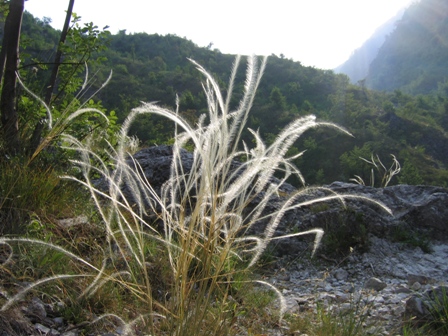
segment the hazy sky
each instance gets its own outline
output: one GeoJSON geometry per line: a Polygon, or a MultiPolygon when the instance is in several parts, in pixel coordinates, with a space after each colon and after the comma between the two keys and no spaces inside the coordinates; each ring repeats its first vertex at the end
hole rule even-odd
{"type": "MultiPolygon", "coordinates": [[[[74,11],[87,22],[92,22],[101,28],[106,25],[110,26],[109,30],[114,34],[121,30],[126,29],[128,33],[135,32],[157,33],[163,35],[170,33],[189,39],[199,46],[204,47],[210,43],[221,52],[235,54],[278,55],[282,54],[306,65],[326,69],[334,68],[347,60],[351,53],[373,34],[375,29],[392,17],[401,9],[416,0],[278,0],[274,1],[252,0],[153,0],[75,0],[74,11]]],[[[24,8],[38,18],[48,17],[52,19],[52,26],[61,30],[69,0],[27,0],[24,8]]]]}

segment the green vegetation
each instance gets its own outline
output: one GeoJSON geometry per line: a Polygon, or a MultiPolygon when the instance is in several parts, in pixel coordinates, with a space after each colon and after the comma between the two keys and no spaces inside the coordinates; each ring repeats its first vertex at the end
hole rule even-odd
{"type": "Polygon", "coordinates": [[[429,316],[425,317],[425,321],[411,320],[406,322],[403,328],[403,336],[419,336],[426,335],[431,336],[448,335],[448,297],[445,285],[432,291],[431,295],[433,299],[432,305],[429,307],[429,316]]]}
{"type": "Polygon", "coordinates": [[[345,208],[331,217],[325,219],[324,231],[328,233],[323,238],[322,244],[325,253],[338,258],[343,258],[349,255],[354,250],[361,253],[368,251],[370,246],[367,228],[363,218],[363,214],[355,211],[349,208],[345,208]]]}
{"type": "MultiPolygon", "coordinates": [[[[76,215],[76,211],[69,206],[64,206],[64,204],[73,204],[77,202],[73,197],[75,187],[73,183],[69,183],[60,179],[57,169],[53,167],[43,167],[36,164],[28,165],[18,158],[13,161],[6,162],[2,162],[0,166],[0,183],[1,187],[0,208],[0,212],[3,224],[1,228],[0,234],[13,233],[23,233],[26,228],[24,227],[31,218],[48,218],[52,220],[76,215]]],[[[75,197],[78,199],[81,195],[75,197]]]]}
{"type": "MultiPolygon", "coordinates": [[[[308,151],[293,162],[303,170],[305,179],[311,184],[332,182],[336,180],[346,181],[358,174],[367,184],[370,178],[371,166],[362,170],[358,157],[370,158],[372,154],[386,159],[392,153],[400,163],[407,162],[407,169],[416,169],[424,184],[445,185],[448,177],[447,168],[447,128],[445,107],[448,96],[441,86],[440,90],[430,95],[414,97],[398,91],[393,93],[380,93],[349,84],[348,78],[331,72],[303,66],[299,63],[272,55],[265,73],[265,80],[260,85],[248,123],[249,127],[259,130],[261,136],[269,143],[282,128],[298,117],[313,113],[318,119],[331,121],[346,127],[355,137],[350,138],[317,130],[298,140],[290,149],[291,156],[304,148],[308,151]],[[347,164],[342,158],[358,148],[368,148],[352,162],[347,164]]],[[[175,36],[163,36],[143,34],[128,34],[123,33],[111,36],[111,48],[104,53],[107,60],[105,67],[114,69],[114,76],[109,84],[99,95],[105,108],[116,110],[119,120],[124,120],[131,108],[143,101],[158,101],[160,105],[172,108],[177,93],[180,99],[180,114],[194,124],[207,109],[206,99],[198,82],[199,78],[186,57],[191,57],[204,66],[219,80],[220,85],[226,85],[224,74],[231,64],[233,56],[221,54],[218,50],[199,48],[191,42],[175,36]]],[[[136,134],[145,146],[170,142],[173,125],[156,116],[142,116],[131,129],[131,134],[136,134]]],[[[237,93],[230,103],[233,108],[240,98],[237,93]]],[[[245,132],[242,137],[247,142],[251,141],[251,135],[245,132]]],[[[398,181],[395,176],[389,183],[395,185],[398,181]]],[[[413,183],[414,179],[410,178],[404,183],[413,183]]],[[[297,185],[301,184],[297,181],[290,181],[297,185]]]]}
{"type": "MultiPolygon", "coordinates": [[[[442,82],[432,94],[412,96],[399,91],[388,93],[375,92],[360,86],[351,85],[347,77],[331,72],[304,66],[297,62],[272,55],[264,75],[265,79],[260,85],[248,123],[250,128],[259,130],[261,136],[270,144],[278,132],[298,117],[314,113],[319,120],[330,121],[344,126],[354,135],[352,139],[341,135],[315,130],[292,145],[288,154],[293,155],[307,148],[303,156],[293,161],[304,172],[304,176],[309,185],[330,183],[336,180],[348,181],[356,174],[368,184],[372,168],[359,162],[359,156],[366,158],[375,157],[386,158],[393,154],[403,167],[402,173],[388,184],[405,183],[444,186],[448,178],[447,163],[447,118],[448,92],[442,82]]],[[[171,35],[164,36],[141,33],[131,34],[122,31],[115,35],[106,34],[92,28],[87,36],[96,36],[99,42],[108,44],[108,48],[93,50],[89,59],[90,72],[96,74],[89,83],[88,94],[100,87],[113,70],[113,75],[108,85],[96,95],[102,110],[114,111],[118,123],[123,123],[133,107],[140,105],[140,101],[157,101],[160,106],[175,109],[176,94],[179,96],[179,114],[191,124],[197,123],[201,114],[207,113],[207,101],[200,84],[200,77],[188,58],[194,59],[208,69],[221,86],[226,86],[227,71],[231,66],[234,56],[222,54],[219,50],[200,48],[190,41],[171,35]]],[[[130,134],[138,136],[143,146],[172,142],[174,124],[157,115],[144,115],[130,128],[130,134]]],[[[26,51],[30,56],[23,60],[22,77],[27,79],[24,83],[34,92],[41,96],[49,72],[42,63],[52,62],[50,55],[27,47],[26,51]],[[36,75],[28,64],[40,64],[36,75]]],[[[30,19],[26,13],[24,23],[24,32],[33,31],[26,25],[37,26],[36,31],[50,35],[51,28],[44,22],[30,19]]],[[[229,103],[233,109],[241,97],[242,84],[236,84],[237,92],[229,103]]],[[[244,131],[243,138],[248,144],[252,139],[250,133],[244,131]]],[[[51,38],[41,48],[48,50],[51,38]]],[[[52,33],[53,46],[56,42],[57,34],[52,33]]],[[[291,184],[300,185],[300,181],[291,179],[291,184]]],[[[65,97],[58,102],[68,102],[71,98],[65,97]]],[[[237,83],[242,83],[242,77],[237,74],[237,83]]],[[[43,40],[35,38],[31,34],[33,42],[43,40]]],[[[27,40],[25,32],[23,38],[25,44],[27,40]]]]}
{"type": "Polygon", "coordinates": [[[362,302],[362,295],[358,298],[351,298],[348,306],[334,305],[332,310],[328,310],[319,305],[317,308],[317,315],[313,312],[305,312],[305,314],[295,314],[287,317],[291,322],[290,331],[296,331],[310,335],[317,336],[353,336],[376,335],[380,335],[378,326],[372,321],[368,320],[369,312],[373,309],[371,301],[366,303],[362,302]]]}
{"type": "Polygon", "coordinates": [[[395,226],[390,229],[390,236],[392,240],[398,242],[414,247],[420,247],[424,253],[431,253],[432,251],[430,244],[430,240],[427,234],[421,232],[417,232],[408,226],[402,223],[396,226],[395,226]]]}

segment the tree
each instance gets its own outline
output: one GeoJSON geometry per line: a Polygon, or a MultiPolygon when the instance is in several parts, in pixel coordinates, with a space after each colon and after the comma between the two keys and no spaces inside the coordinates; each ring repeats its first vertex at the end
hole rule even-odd
{"type": "Polygon", "coordinates": [[[401,176],[397,177],[400,184],[419,185],[423,184],[425,182],[424,181],[420,174],[418,169],[409,159],[405,159],[403,168],[401,176]]]}
{"type": "Polygon", "coordinates": [[[283,111],[285,110],[287,106],[285,97],[284,96],[279,88],[275,86],[271,91],[269,98],[275,108],[280,109],[278,110],[283,111]]]}
{"type": "Polygon", "coordinates": [[[17,110],[15,106],[16,88],[16,74],[18,63],[20,33],[25,0],[11,0],[7,17],[5,23],[5,28],[2,46],[2,52],[0,56],[0,82],[3,78],[3,86],[0,101],[0,107],[1,119],[3,130],[3,135],[7,152],[11,154],[16,154],[20,149],[19,131],[17,110]]]}
{"type": "MultiPolygon", "coordinates": [[[[92,23],[87,23],[82,26],[78,23],[82,18],[72,13],[75,0],[69,0],[65,23],[59,38],[56,55],[53,62],[32,60],[32,65],[42,65],[44,69],[48,63],[52,65],[51,72],[48,80],[45,84],[44,101],[47,106],[52,106],[51,113],[62,113],[66,116],[72,112],[68,107],[67,102],[73,102],[72,107],[79,106],[77,99],[77,93],[82,86],[83,79],[81,75],[85,68],[85,64],[89,61],[89,64],[102,60],[101,55],[94,59],[92,56],[106,47],[107,38],[110,34],[105,26],[102,31],[92,23]]],[[[16,92],[16,84],[18,72],[18,49],[21,31],[24,0],[10,0],[9,5],[9,13],[6,20],[2,52],[0,56],[0,74],[5,67],[4,80],[0,104],[5,152],[11,155],[15,155],[24,149],[28,149],[32,160],[50,141],[42,142],[43,133],[46,122],[41,115],[32,110],[23,109],[20,92],[16,92]],[[35,125],[33,133],[19,131],[22,126],[18,123],[23,120],[28,124],[23,130],[33,130],[32,125],[35,125]],[[20,115],[17,110],[21,109],[20,115]]],[[[24,64],[19,69],[25,69],[30,64],[24,64]]]]}
{"type": "MultiPolygon", "coordinates": [[[[58,74],[59,68],[61,64],[62,52],[62,46],[65,42],[69,28],[70,24],[75,0],[70,0],[67,11],[64,26],[61,33],[57,51],[54,62],[51,75],[47,87],[44,102],[48,105],[50,104],[58,74]]],[[[30,153],[34,153],[37,148],[39,144],[43,129],[45,124],[42,118],[37,124],[35,128],[31,139],[30,146],[30,153]]]]}

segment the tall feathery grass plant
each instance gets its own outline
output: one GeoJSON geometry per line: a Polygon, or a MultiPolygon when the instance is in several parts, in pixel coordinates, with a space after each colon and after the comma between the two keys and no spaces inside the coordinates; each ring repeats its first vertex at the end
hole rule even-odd
{"type": "MultiPolygon", "coordinates": [[[[106,230],[108,245],[97,265],[90,259],[77,256],[67,250],[44,242],[28,241],[34,244],[45,244],[65,254],[81,265],[81,274],[62,274],[43,279],[23,291],[28,291],[44,282],[76,277],[87,279],[80,296],[84,298],[95,295],[107,284],[112,283],[120,287],[127,298],[143,309],[137,314],[126,316],[113,312],[103,314],[95,321],[114,320],[123,324],[123,333],[130,336],[138,329],[145,328],[152,334],[187,335],[232,335],[232,327],[235,323],[235,302],[231,295],[241,282],[247,281],[267,288],[275,293],[280,303],[277,315],[281,322],[286,307],[281,294],[272,284],[259,280],[242,280],[241,275],[254,267],[271,241],[281,238],[311,234],[315,236],[313,253],[318,246],[323,233],[320,228],[279,237],[274,234],[287,211],[318,202],[337,200],[344,204],[346,199],[356,196],[337,194],[323,188],[304,188],[284,199],[282,205],[274,212],[266,212],[269,201],[278,196],[283,185],[289,177],[296,176],[304,183],[302,175],[292,161],[303,153],[288,158],[285,153],[308,128],[329,127],[349,135],[346,130],[332,123],[318,122],[314,116],[302,117],[289,124],[269,147],[265,145],[257,131],[249,130],[255,140],[252,148],[241,139],[267,60],[248,57],[243,97],[235,109],[230,105],[240,57],[237,57],[232,70],[226,97],[222,94],[215,79],[200,65],[192,61],[205,78],[203,86],[208,105],[208,115],[202,115],[196,125],[191,125],[180,116],[178,109],[171,111],[150,102],[132,110],[122,126],[117,147],[107,149],[107,162],[114,162],[113,170],[105,161],[105,154],[94,151],[88,144],[67,135],[66,141],[71,149],[76,148],[79,159],[72,162],[82,170],[83,178],[68,176],[64,178],[77,181],[90,192],[106,230]],[[170,176],[160,190],[155,190],[146,178],[138,162],[128,157],[128,130],[137,117],[144,114],[154,114],[166,117],[174,123],[175,131],[170,176]],[[193,147],[191,168],[187,169],[182,160],[182,147],[193,147]],[[302,200],[316,189],[322,190],[321,197],[302,200]],[[157,267],[158,258],[164,258],[166,267],[157,267]],[[131,193],[131,198],[123,192],[124,184],[131,193]],[[103,183],[93,180],[91,176],[101,176],[103,183]],[[160,281],[165,291],[160,291],[160,281]]],[[[20,292],[4,304],[2,310],[10,307],[25,292],[20,292]]],[[[0,238],[0,242],[11,243],[13,238],[0,238]]]]}

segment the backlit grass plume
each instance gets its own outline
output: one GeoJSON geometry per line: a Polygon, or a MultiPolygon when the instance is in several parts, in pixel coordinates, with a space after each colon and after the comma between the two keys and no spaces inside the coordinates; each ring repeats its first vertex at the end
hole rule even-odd
{"type": "MultiPolygon", "coordinates": [[[[266,63],[266,57],[259,63],[257,58],[249,56],[243,97],[236,109],[232,110],[230,104],[235,78],[241,58],[237,57],[232,70],[226,97],[223,97],[216,81],[202,66],[192,61],[205,78],[203,86],[208,105],[208,115],[200,117],[197,125],[192,126],[175,111],[168,110],[153,103],[145,103],[131,112],[122,127],[121,142],[116,151],[110,151],[110,158],[116,166],[111,172],[97,154],[72,138],[72,143],[78,147],[82,160],[75,162],[83,168],[85,181],[79,181],[90,189],[107,229],[111,245],[125,263],[132,276],[129,286],[137,297],[147,302],[149,311],[164,315],[169,325],[169,332],[174,335],[209,334],[225,334],[229,332],[227,304],[229,291],[238,272],[255,265],[271,240],[281,238],[274,235],[286,211],[303,206],[297,199],[308,192],[306,188],[288,199],[277,211],[268,214],[264,211],[270,199],[276,196],[288,177],[294,175],[303,181],[302,173],[291,163],[298,156],[287,158],[285,153],[307,129],[324,126],[330,127],[344,133],[349,133],[335,124],[318,122],[314,116],[299,118],[287,126],[270,146],[266,146],[257,131],[250,130],[256,144],[251,148],[240,140],[266,63]],[[176,130],[169,178],[158,192],[149,184],[136,161],[127,160],[126,143],[129,126],[141,114],[158,114],[174,122],[176,130]],[[156,252],[148,246],[162,246],[169,265],[170,281],[166,295],[156,299],[152,290],[151,262],[156,252]],[[188,144],[194,146],[191,169],[185,170],[181,157],[181,149],[188,144]],[[107,181],[108,191],[97,189],[89,178],[92,171],[99,173],[107,181]],[[262,235],[253,236],[244,234],[264,222],[262,235]],[[132,191],[132,200],[126,198],[122,191],[123,184],[132,191]],[[249,202],[260,199],[248,212],[249,202]],[[280,172],[284,177],[273,180],[273,175],[280,172]],[[235,166],[235,160],[242,163],[235,166]]],[[[287,236],[314,234],[316,249],[323,234],[322,230],[315,229],[287,236]]],[[[334,194],[305,202],[308,204],[335,199],[344,202],[345,196],[334,194]]],[[[282,303],[279,314],[280,320],[285,307],[282,303]]]]}
{"type": "MultiPolygon", "coordinates": [[[[304,182],[302,175],[292,162],[303,153],[286,158],[287,151],[306,130],[317,127],[329,127],[344,133],[350,134],[335,124],[316,121],[314,116],[302,117],[289,124],[268,147],[256,131],[249,130],[254,140],[253,146],[244,143],[241,139],[267,59],[248,58],[244,91],[237,108],[230,108],[235,78],[241,59],[237,57],[232,69],[226,96],[222,95],[216,81],[202,66],[192,61],[205,78],[203,86],[208,106],[208,115],[201,116],[196,125],[191,125],[179,115],[179,110],[172,111],[151,103],[144,103],[132,110],[122,126],[118,147],[107,152],[107,162],[113,162],[113,170],[104,159],[104,153],[96,153],[87,145],[72,137],[66,137],[71,149],[77,148],[80,160],[73,162],[81,168],[85,179],[67,177],[80,183],[90,191],[106,228],[110,255],[98,270],[95,279],[83,294],[95,293],[106,281],[114,281],[125,286],[127,295],[146,311],[123,329],[132,334],[136,323],[144,324],[153,334],[186,335],[230,335],[236,308],[229,295],[237,287],[239,275],[256,264],[271,240],[308,234],[315,234],[314,250],[318,247],[323,231],[316,229],[281,237],[274,235],[286,212],[309,204],[337,199],[343,204],[350,195],[340,195],[327,190],[321,198],[303,201],[304,197],[317,188],[303,189],[286,199],[277,210],[269,213],[266,210],[270,200],[280,201],[282,186],[289,177],[295,176],[304,182]],[[127,151],[128,131],[132,123],[142,114],[154,114],[166,117],[174,123],[175,131],[170,176],[160,190],[155,190],[146,179],[137,161],[130,159],[127,151]],[[182,148],[193,147],[191,167],[186,168],[182,161],[182,148]],[[90,178],[99,175],[105,183],[97,183],[90,178]],[[123,186],[131,191],[132,197],[125,197],[123,186]],[[114,270],[108,270],[110,261],[114,266],[114,270]]],[[[280,306],[277,316],[281,319],[286,306],[279,296],[280,306]]],[[[254,282],[271,289],[273,285],[260,281],[254,282]]],[[[113,315],[105,315],[98,320],[107,318],[113,315]]]]}

